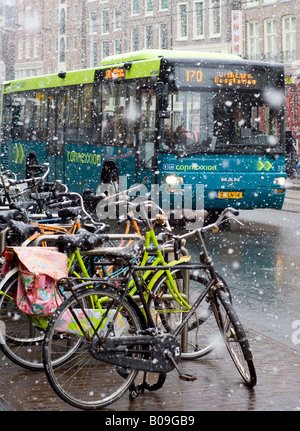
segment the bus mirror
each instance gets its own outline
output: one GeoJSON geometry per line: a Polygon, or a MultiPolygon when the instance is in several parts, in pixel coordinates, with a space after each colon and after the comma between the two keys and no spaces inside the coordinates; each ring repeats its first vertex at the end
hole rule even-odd
{"type": "Polygon", "coordinates": [[[157,83],[157,88],[158,108],[158,116],[161,118],[170,118],[170,113],[171,112],[167,111],[168,105],[168,85],[166,84],[161,83],[157,83]]]}

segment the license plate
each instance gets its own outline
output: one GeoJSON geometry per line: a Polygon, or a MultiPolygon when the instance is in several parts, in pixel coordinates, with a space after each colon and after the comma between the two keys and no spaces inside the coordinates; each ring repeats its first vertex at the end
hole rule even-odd
{"type": "Polygon", "coordinates": [[[241,199],[243,196],[243,192],[239,192],[225,191],[219,191],[217,196],[218,196],[219,199],[241,199]]]}

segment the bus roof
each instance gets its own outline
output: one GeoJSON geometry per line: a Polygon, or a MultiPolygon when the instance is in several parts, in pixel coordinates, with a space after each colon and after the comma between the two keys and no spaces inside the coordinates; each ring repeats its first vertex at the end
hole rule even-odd
{"type": "Polygon", "coordinates": [[[105,57],[102,62],[100,66],[106,66],[114,64],[118,64],[127,62],[132,61],[132,62],[137,61],[156,59],[163,58],[180,58],[209,59],[232,60],[243,60],[242,57],[232,54],[221,53],[205,52],[196,51],[176,50],[166,50],[146,49],[144,50],[136,51],[105,57]]]}
{"type": "Polygon", "coordinates": [[[83,69],[81,70],[72,71],[65,73],[60,73],[24,78],[16,80],[8,81],[4,82],[3,87],[3,93],[7,93],[21,91],[58,87],[65,86],[88,83],[94,83],[94,77],[95,69],[83,69]]]}
{"type": "MultiPolygon", "coordinates": [[[[132,67],[132,69],[126,70],[126,78],[147,77],[159,74],[159,64],[162,58],[178,60],[182,59],[207,60],[225,62],[250,63],[252,62],[246,61],[240,56],[232,54],[181,50],[148,50],[135,51],[117,55],[109,56],[104,59],[99,67],[58,73],[47,75],[25,78],[4,82],[3,87],[3,93],[8,93],[25,91],[30,90],[41,90],[45,88],[65,87],[66,86],[93,83],[95,78],[95,71],[107,68],[114,65],[118,66],[127,62],[135,64],[136,67],[132,67]],[[139,61],[142,62],[137,69],[139,61]]],[[[255,62],[256,65],[271,66],[267,63],[261,63],[255,62]]]]}

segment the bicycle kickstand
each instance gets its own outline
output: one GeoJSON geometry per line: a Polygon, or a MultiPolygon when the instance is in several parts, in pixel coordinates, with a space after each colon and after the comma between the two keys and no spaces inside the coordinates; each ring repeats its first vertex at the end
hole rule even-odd
{"type": "Polygon", "coordinates": [[[197,380],[197,377],[189,374],[185,374],[181,373],[175,360],[170,350],[168,349],[167,348],[164,352],[165,357],[166,357],[171,360],[179,375],[179,378],[182,380],[189,381],[193,381],[197,380]]]}

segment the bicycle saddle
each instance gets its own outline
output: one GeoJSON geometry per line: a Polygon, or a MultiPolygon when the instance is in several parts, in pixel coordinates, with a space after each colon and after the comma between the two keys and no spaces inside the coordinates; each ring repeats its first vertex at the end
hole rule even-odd
{"type": "Polygon", "coordinates": [[[145,243],[143,239],[141,239],[137,241],[126,247],[120,247],[110,248],[108,252],[104,254],[107,257],[114,258],[118,258],[127,261],[131,260],[136,257],[140,255],[143,251],[145,246],[145,243]]]}
{"type": "Polygon", "coordinates": [[[11,210],[1,211],[0,214],[0,223],[6,223],[10,221],[12,219],[16,218],[20,215],[20,211],[17,209],[9,209],[11,210]]]}
{"type": "Polygon", "coordinates": [[[32,235],[39,231],[39,229],[38,225],[27,224],[21,221],[11,220],[10,221],[7,226],[9,227],[9,231],[7,236],[7,240],[10,245],[19,245],[28,238],[32,235]]]}
{"type": "Polygon", "coordinates": [[[90,250],[98,246],[103,244],[104,242],[108,240],[108,236],[104,234],[100,234],[92,233],[86,230],[81,228],[76,232],[78,233],[70,235],[68,234],[59,236],[55,244],[58,246],[59,251],[75,250],[77,247],[81,250],[90,250]]]}

